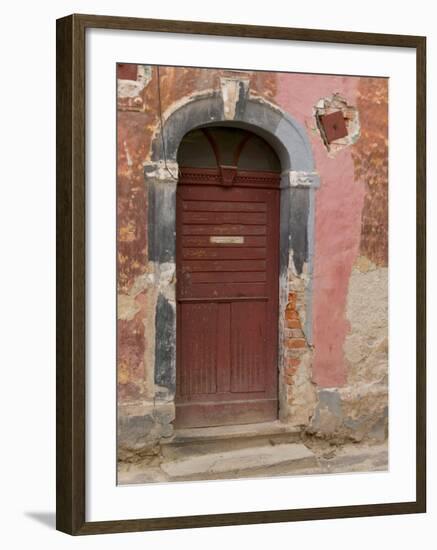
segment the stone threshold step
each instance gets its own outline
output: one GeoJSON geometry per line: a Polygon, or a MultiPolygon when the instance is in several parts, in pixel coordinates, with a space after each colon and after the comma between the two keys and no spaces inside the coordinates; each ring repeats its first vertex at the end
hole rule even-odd
{"type": "Polygon", "coordinates": [[[239,425],[235,425],[195,428],[184,428],[176,429],[173,437],[163,444],[201,443],[232,439],[267,437],[281,435],[287,435],[298,438],[300,434],[300,430],[278,421],[239,425]]]}
{"type": "Polygon", "coordinates": [[[202,455],[187,456],[181,459],[161,463],[161,470],[168,476],[169,480],[175,481],[203,479],[210,479],[243,475],[246,476],[251,473],[255,474],[261,472],[268,477],[270,467],[286,466],[290,467],[289,473],[292,475],[294,471],[298,472],[304,468],[318,468],[318,462],[315,454],[302,444],[293,443],[289,444],[284,444],[278,445],[267,445],[242,449],[210,453],[202,455]]]}

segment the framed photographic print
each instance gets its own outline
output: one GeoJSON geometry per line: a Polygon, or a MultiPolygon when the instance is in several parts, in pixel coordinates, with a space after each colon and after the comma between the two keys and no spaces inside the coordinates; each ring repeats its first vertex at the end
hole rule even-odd
{"type": "Polygon", "coordinates": [[[72,535],[425,512],[426,506],[425,278],[426,40],[422,37],[82,15],[72,15],[57,21],[57,528],[72,535]]]}

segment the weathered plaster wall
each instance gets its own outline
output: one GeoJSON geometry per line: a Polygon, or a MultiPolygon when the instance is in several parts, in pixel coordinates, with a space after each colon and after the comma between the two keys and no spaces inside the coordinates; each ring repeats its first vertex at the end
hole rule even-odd
{"type": "MultiPolygon", "coordinates": [[[[380,437],[385,431],[387,411],[387,191],[387,81],[382,79],[161,67],[160,72],[162,110],[164,123],[176,109],[191,99],[213,93],[249,93],[276,105],[306,127],[321,183],[320,189],[310,191],[310,214],[315,219],[313,233],[306,238],[315,245],[307,250],[306,257],[290,256],[288,271],[281,280],[285,298],[281,302],[281,337],[285,352],[280,367],[281,419],[320,435],[338,434],[358,439],[370,433],[380,437]],[[318,106],[332,101],[337,93],[346,107],[360,116],[355,120],[354,137],[329,150],[321,137],[315,116],[318,106]],[[242,89],[222,88],[226,77],[248,82],[242,89]],[[364,318],[365,307],[375,315],[364,318]]],[[[174,286],[174,263],[165,260],[165,236],[146,234],[150,216],[162,216],[172,204],[165,202],[164,194],[147,187],[143,169],[153,158],[152,144],[159,134],[157,67],[124,65],[119,67],[118,98],[118,361],[119,432],[121,444],[131,448],[141,447],[146,440],[154,441],[157,435],[171,435],[170,423],[174,417],[172,381],[164,380],[166,373],[154,370],[156,356],[166,357],[168,341],[164,331],[173,324],[174,297],[164,290],[174,286]],[[169,318],[159,340],[155,341],[155,310],[167,307],[169,318]]],[[[159,174],[148,175],[158,190],[161,173],[170,179],[162,166],[159,174]]],[[[297,189],[291,200],[298,200],[297,189]]],[[[169,164],[174,174],[177,167],[169,164]]]]}
{"type": "MultiPolygon", "coordinates": [[[[153,310],[157,299],[151,288],[156,286],[156,274],[151,272],[150,260],[148,252],[148,191],[144,181],[144,165],[151,159],[151,144],[159,128],[158,105],[157,68],[124,64],[118,68],[118,125],[117,206],[118,240],[117,244],[119,308],[119,324],[118,337],[119,397],[122,402],[136,401],[145,397],[153,397],[154,389],[145,368],[155,351],[147,348],[147,311],[153,310]]],[[[199,91],[220,90],[220,77],[237,76],[241,73],[233,71],[214,71],[187,68],[161,67],[160,72],[162,108],[165,120],[180,103],[199,91]]],[[[270,73],[254,73],[251,77],[251,90],[271,99],[275,93],[275,77],[270,73]]],[[[164,215],[165,209],[156,215],[164,215]]]]}
{"type": "Polygon", "coordinates": [[[317,169],[320,175],[322,184],[316,195],[315,222],[315,249],[313,283],[313,337],[314,353],[312,369],[312,379],[318,385],[326,387],[343,385],[346,379],[346,367],[343,351],[343,343],[348,330],[348,324],[344,314],[350,274],[359,247],[361,228],[361,213],[364,197],[364,184],[355,182],[351,147],[339,151],[335,157],[329,155],[317,129],[314,117],[314,110],[321,98],[329,97],[337,91],[353,106],[356,101],[356,90],[359,82],[359,78],[328,76],[319,77],[311,75],[281,74],[278,78],[278,103],[306,126],[310,135],[317,169]]]}
{"type": "Polygon", "coordinates": [[[303,365],[297,372],[297,360],[291,359],[296,374],[288,378],[290,389],[293,416],[297,417],[303,411],[310,421],[309,431],[322,436],[328,434],[360,440],[364,435],[383,440],[387,430],[388,390],[387,310],[388,298],[387,251],[388,243],[388,83],[386,79],[330,77],[317,78],[310,75],[280,74],[276,102],[307,126],[311,138],[316,167],[321,179],[321,185],[316,195],[315,222],[315,252],[312,285],[312,334],[313,354],[312,361],[307,361],[307,373],[302,377],[303,365]],[[348,146],[326,149],[313,118],[314,108],[338,93],[345,100],[346,108],[357,109],[359,123],[348,146]],[[299,381],[313,382],[317,389],[300,392],[299,381]]]}

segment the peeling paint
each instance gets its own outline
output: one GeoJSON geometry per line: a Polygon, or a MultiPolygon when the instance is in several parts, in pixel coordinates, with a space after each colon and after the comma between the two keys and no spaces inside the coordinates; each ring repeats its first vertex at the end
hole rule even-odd
{"type": "Polygon", "coordinates": [[[246,98],[248,94],[250,80],[245,79],[225,77],[221,77],[220,80],[221,91],[223,99],[224,109],[224,116],[226,120],[234,120],[236,113],[238,104],[244,104],[246,98]]]}
{"type": "Polygon", "coordinates": [[[169,161],[162,161],[151,162],[149,161],[144,163],[144,171],[146,178],[155,180],[163,182],[167,182],[172,183],[175,179],[177,180],[179,173],[179,168],[177,162],[168,160],[169,161]]]}
{"type": "Polygon", "coordinates": [[[118,299],[117,309],[118,313],[118,317],[120,320],[124,320],[128,321],[132,320],[139,311],[140,311],[141,307],[136,301],[134,297],[127,295],[123,294],[119,294],[118,299]]]}
{"type": "Polygon", "coordinates": [[[307,426],[313,415],[317,400],[317,390],[315,385],[312,381],[311,366],[311,353],[307,351],[303,357],[299,358],[299,362],[295,373],[292,377],[288,386],[287,399],[288,405],[287,409],[288,413],[287,421],[292,425],[296,426],[307,426]]]}
{"type": "MultiPolygon", "coordinates": [[[[335,436],[360,441],[366,438],[382,441],[387,437],[388,417],[388,276],[386,268],[373,268],[364,270],[354,269],[350,279],[347,306],[347,316],[351,327],[344,343],[345,357],[349,364],[347,384],[340,388],[318,390],[318,403],[309,431],[323,437],[335,436]]],[[[371,263],[362,259],[360,263],[368,268],[371,263]]]]}
{"type": "Polygon", "coordinates": [[[143,65],[137,65],[137,76],[136,80],[117,79],[117,94],[118,98],[133,98],[138,97],[151,80],[152,76],[152,70],[151,66],[143,65]]]}
{"type": "Polygon", "coordinates": [[[156,68],[149,66],[141,78],[139,65],[137,81],[119,82],[117,195],[118,201],[118,367],[119,411],[127,436],[127,446],[155,445],[159,437],[169,437],[172,432],[175,379],[175,222],[174,201],[178,171],[177,148],[188,126],[238,118],[242,125],[263,127],[282,159],[281,195],[280,326],[280,419],[292,425],[310,429],[324,437],[385,438],[387,429],[387,338],[382,337],[388,322],[379,304],[386,304],[384,273],[379,270],[387,264],[387,194],[386,83],[384,79],[286,74],[262,72],[199,69],[184,67],[164,67],[160,70],[166,156],[164,160],[157,97],[156,68]],[[348,138],[331,144],[328,153],[314,118],[315,114],[340,109],[348,119],[348,138]],[[375,313],[361,319],[365,306],[356,300],[367,295],[375,313]],[[279,145],[291,137],[299,144],[286,155],[279,145]],[[380,317],[380,326],[373,324],[377,312],[380,317]]]}

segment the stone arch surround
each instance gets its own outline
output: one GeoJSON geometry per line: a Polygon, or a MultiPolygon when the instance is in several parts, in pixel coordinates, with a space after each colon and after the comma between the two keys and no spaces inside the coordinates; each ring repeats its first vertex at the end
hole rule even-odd
{"type": "Polygon", "coordinates": [[[311,312],[314,235],[314,209],[315,191],[319,185],[310,144],[305,129],[288,114],[264,99],[250,94],[244,81],[225,79],[220,91],[192,95],[163,114],[163,128],[157,130],[152,143],[150,161],[145,164],[144,172],[148,198],[148,287],[150,316],[147,320],[148,349],[145,363],[150,367],[149,378],[153,380],[154,392],[142,415],[131,417],[130,421],[148,425],[145,437],[154,440],[172,435],[176,384],[176,281],[175,277],[177,158],[178,147],[185,134],[196,128],[213,124],[230,125],[247,129],[263,137],[276,151],[281,163],[280,252],[279,343],[279,419],[295,426],[305,426],[309,423],[313,408],[315,399],[311,382],[312,316],[311,312]],[[305,382],[294,385],[296,369],[303,367],[305,382]]]}

